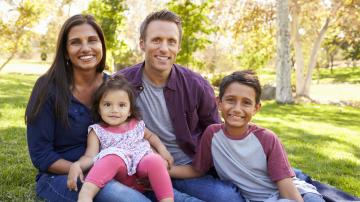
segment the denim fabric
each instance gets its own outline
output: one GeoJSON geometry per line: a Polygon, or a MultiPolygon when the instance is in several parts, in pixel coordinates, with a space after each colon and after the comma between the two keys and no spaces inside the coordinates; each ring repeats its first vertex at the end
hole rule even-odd
{"type": "Polygon", "coordinates": [[[325,201],[322,196],[314,193],[304,193],[306,194],[302,195],[304,202],[325,202],[325,201]]]}
{"type": "MultiPolygon", "coordinates": [[[[53,202],[64,202],[77,201],[78,197],[78,192],[73,191],[69,191],[66,184],[67,182],[67,175],[54,175],[42,174],[39,179],[36,186],[36,192],[38,197],[46,201],[53,202]]],[[[112,180],[97,194],[94,200],[96,202],[106,202],[110,201],[125,202],[146,202],[150,201],[143,194],[116,181],[112,180]]],[[[81,186],[81,182],[78,182],[78,189],[80,190],[81,186]]]]}
{"type": "MultiPolygon", "coordinates": [[[[173,189],[174,193],[174,202],[204,202],[201,200],[196,198],[189,195],[185,193],[183,193],[175,189],[173,189]]],[[[143,194],[151,200],[151,201],[156,202],[157,202],[156,196],[155,196],[154,192],[147,192],[143,194]]]]}
{"type": "Polygon", "coordinates": [[[202,177],[190,179],[173,179],[173,187],[179,191],[200,199],[207,202],[216,202],[220,201],[229,202],[244,202],[245,200],[241,195],[237,187],[233,184],[229,182],[222,181],[211,176],[211,175],[207,175],[202,177]]]}

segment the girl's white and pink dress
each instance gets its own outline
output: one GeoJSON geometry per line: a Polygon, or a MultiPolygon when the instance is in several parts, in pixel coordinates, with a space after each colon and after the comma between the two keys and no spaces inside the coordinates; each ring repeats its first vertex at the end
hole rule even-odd
{"type": "Polygon", "coordinates": [[[101,124],[94,124],[88,127],[88,131],[94,130],[100,142],[100,151],[98,155],[94,157],[94,162],[102,158],[107,155],[114,154],[122,158],[126,165],[128,174],[130,176],[136,173],[136,168],[142,157],[152,152],[149,142],[144,138],[145,125],[143,121],[139,121],[134,118],[127,123],[117,127],[112,126],[108,126],[101,124]]]}

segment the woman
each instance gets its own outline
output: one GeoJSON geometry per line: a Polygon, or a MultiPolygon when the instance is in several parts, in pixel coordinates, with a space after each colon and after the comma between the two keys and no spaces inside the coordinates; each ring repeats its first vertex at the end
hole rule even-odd
{"type": "MultiPolygon", "coordinates": [[[[92,96],[95,91],[102,83],[107,76],[103,72],[105,65],[106,51],[103,31],[91,15],[75,15],[67,20],[62,27],[59,34],[55,58],[49,70],[38,79],[34,87],[27,107],[25,116],[27,127],[27,136],[29,151],[32,162],[39,172],[36,178],[36,190],[37,196],[48,201],[76,201],[78,197],[78,192],[67,190],[67,175],[71,164],[82,156],[86,148],[87,130],[88,126],[93,123],[90,108],[92,101],[92,96]]],[[[145,196],[113,180],[108,183],[98,194],[94,201],[148,201],[145,196]]],[[[81,188],[81,182],[77,185],[81,188]]]]}

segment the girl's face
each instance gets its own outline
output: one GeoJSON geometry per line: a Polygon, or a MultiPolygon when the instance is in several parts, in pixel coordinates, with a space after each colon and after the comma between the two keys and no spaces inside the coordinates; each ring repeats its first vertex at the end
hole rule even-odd
{"type": "Polygon", "coordinates": [[[126,122],[126,121],[130,115],[131,116],[130,106],[130,102],[129,97],[126,91],[122,90],[112,90],[105,92],[101,99],[100,98],[99,107],[99,113],[101,117],[104,122],[111,126],[119,126],[126,122]]]}

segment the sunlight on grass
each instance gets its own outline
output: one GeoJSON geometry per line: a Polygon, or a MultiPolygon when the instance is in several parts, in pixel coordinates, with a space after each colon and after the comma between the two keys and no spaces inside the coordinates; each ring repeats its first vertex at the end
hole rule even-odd
{"type": "Polygon", "coordinates": [[[329,105],[304,104],[302,105],[278,105],[272,101],[270,102],[263,102],[262,110],[254,117],[253,121],[258,124],[274,131],[279,137],[284,145],[289,156],[290,161],[293,166],[302,170],[313,177],[312,178],[339,188],[358,196],[360,195],[360,176],[357,171],[360,170],[360,120],[353,117],[360,117],[360,109],[349,107],[341,107],[329,105]]]}
{"type": "Polygon", "coordinates": [[[37,75],[7,74],[0,74],[0,149],[1,147],[0,158],[1,163],[0,166],[0,177],[2,185],[0,191],[0,201],[34,201],[35,195],[35,185],[34,181],[36,174],[36,170],[32,165],[29,158],[26,140],[24,118],[25,107],[33,85],[37,75]]]}

